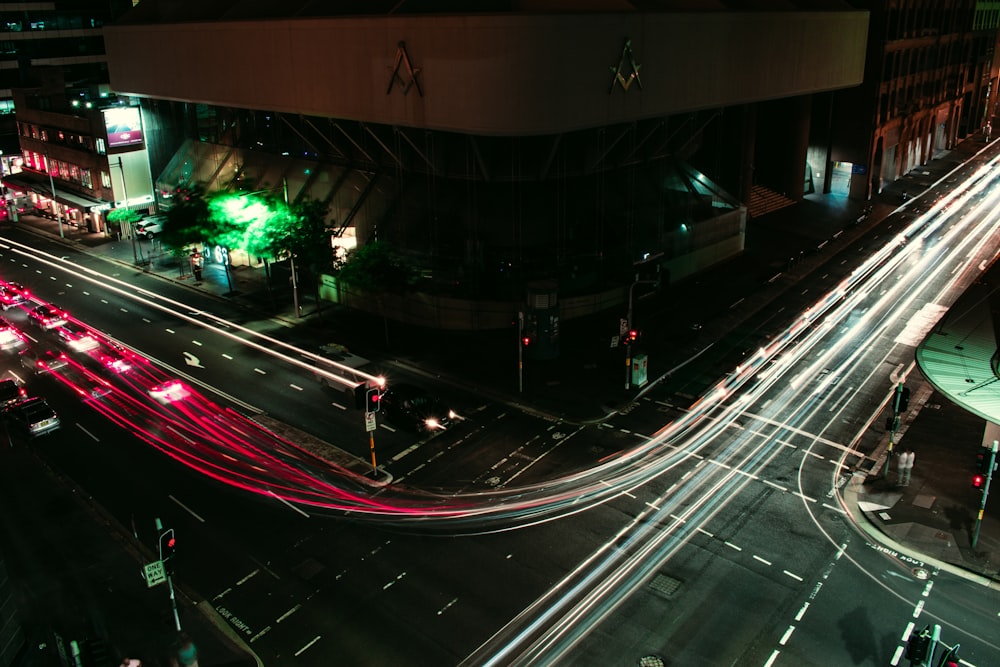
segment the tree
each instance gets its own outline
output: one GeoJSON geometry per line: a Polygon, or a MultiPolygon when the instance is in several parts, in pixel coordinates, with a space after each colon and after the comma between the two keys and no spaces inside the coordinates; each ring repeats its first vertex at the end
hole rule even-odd
{"type": "Polygon", "coordinates": [[[376,241],[351,250],[334,273],[340,281],[372,293],[378,301],[379,309],[383,319],[386,346],[389,346],[388,319],[385,312],[383,294],[388,293],[400,294],[409,290],[417,278],[414,268],[406,262],[391,245],[381,241],[376,241]]]}
{"type": "MultiPolygon", "coordinates": [[[[190,246],[195,246],[208,240],[212,233],[212,224],[209,219],[207,202],[203,188],[196,184],[188,184],[175,189],[173,206],[166,211],[166,216],[160,236],[161,243],[168,249],[175,258],[182,259],[190,246]]],[[[182,276],[185,261],[179,261],[182,276]]]]}
{"type": "Polygon", "coordinates": [[[133,210],[125,208],[116,208],[109,211],[106,217],[107,221],[112,224],[115,229],[116,234],[120,234],[122,226],[126,225],[130,226],[141,220],[141,215],[133,210]]]}

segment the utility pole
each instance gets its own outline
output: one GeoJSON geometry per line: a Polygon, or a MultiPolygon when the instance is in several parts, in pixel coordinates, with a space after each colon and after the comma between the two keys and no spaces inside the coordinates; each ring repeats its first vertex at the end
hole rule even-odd
{"type": "Polygon", "coordinates": [[[60,237],[65,238],[62,222],[62,218],[60,210],[57,208],[56,193],[52,171],[52,166],[47,152],[45,153],[46,163],[46,168],[48,172],[52,197],[52,205],[53,209],[56,213],[60,237]]]}
{"type": "MultiPolygon", "coordinates": [[[[294,260],[294,256],[290,251],[289,256],[291,275],[291,281],[293,293],[293,306],[296,318],[301,317],[299,303],[298,284],[294,260]]],[[[287,183],[287,178],[282,178],[284,200],[286,207],[286,214],[290,214],[287,183]]]]}
{"type": "Polygon", "coordinates": [[[523,393],[523,352],[525,344],[524,323],[524,311],[518,311],[518,329],[517,336],[518,358],[518,389],[519,393],[523,393]]]}
{"type": "Polygon", "coordinates": [[[989,462],[986,468],[985,475],[985,481],[981,492],[980,507],[977,516],[971,541],[971,546],[974,550],[977,544],[981,525],[984,514],[986,504],[991,480],[996,461],[998,450],[998,441],[994,439],[989,456],[989,462]]]}
{"type": "Polygon", "coordinates": [[[893,396],[892,403],[893,415],[887,421],[887,427],[890,433],[886,459],[882,474],[883,479],[887,478],[891,467],[896,432],[899,428],[900,424],[900,413],[906,410],[908,406],[909,394],[909,389],[904,387],[903,382],[898,382],[893,396]]]}
{"type": "MultiPolygon", "coordinates": [[[[178,612],[175,593],[172,583],[172,577],[169,571],[166,575],[166,579],[168,586],[171,605],[177,632],[182,630],[178,612]]],[[[159,553],[161,562],[163,559],[163,545],[164,539],[168,534],[171,543],[173,539],[173,529],[164,532],[162,523],[159,517],[156,517],[155,523],[158,539],[159,553]]],[[[168,558],[172,556],[172,554],[168,554],[168,558]]],[[[173,548],[172,542],[169,547],[173,548]]]]}

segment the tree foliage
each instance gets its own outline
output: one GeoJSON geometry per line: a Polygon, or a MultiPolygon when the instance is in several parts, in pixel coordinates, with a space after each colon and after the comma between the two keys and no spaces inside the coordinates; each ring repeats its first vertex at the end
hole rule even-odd
{"type": "Polygon", "coordinates": [[[167,212],[160,238],[163,244],[171,248],[181,250],[191,245],[209,241],[212,233],[204,190],[200,185],[192,184],[176,188],[174,195],[174,204],[167,212]]]}
{"type": "Polygon", "coordinates": [[[382,241],[376,241],[351,250],[345,258],[343,263],[336,272],[338,279],[349,285],[377,293],[387,292],[396,293],[404,293],[412,286],[416,278],[416,273],[412,266],[407,263],[390,244],[382,241]]]}

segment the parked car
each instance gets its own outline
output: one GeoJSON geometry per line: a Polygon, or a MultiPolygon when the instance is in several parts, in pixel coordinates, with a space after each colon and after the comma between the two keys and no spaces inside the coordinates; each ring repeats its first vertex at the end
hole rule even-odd
{"type": "Polygon", "coordinates": [[[30,397],[7,406],[4,410],[4,415],[11,427],[22,432],[32,438],[60,429],[61,423],[57,414],[45,400],[39,397],[30,397]]]}
{"type": "Polygon", "coordinates": [[[4,318],[0,318],[0,350],[7,351],[12,351],[24,348],[27,342],[24,334],[4,318]]]}
{"type": "Polygon", "coordinates": [[[23,368],[37,375],[43,374],[66,366],[68,362],[64,353],[58,350],[44,347],[30,347],[19,354],[20,363],[23,368]]]}
{"type": "Polygon", "coordinates": [[[65,312],[51,305],[39,305],[29,311],[28,316],[30,322],[44,330],[48,330],[65,325],[67,321],[65,312]]]}
{"type": "Polygon", "coordinates": [[[26,291],[24,287],[17,283],[7,283],[5,284],[0,284],[0,306],[5,311],[13,307],[26,301],[26,291]]]}
{"type": "Polygon", "coordinates": [[[26,390],[13,379],[9,378],[0,380],[0,408],[5,408],[10,405],[24,399],[27,395],[26,390]]]}
{"type": "Polygon", "coordinates": [[[141,238],[152,239],[154,238],[162,232],[162,218],[148,218],[136,223],[135,228],[136,235],[141,238]]]}
{"type": "Polygon", "coordinates": [[[449,428],[457,418],[457,414],[445,405],[443,401],[417,386],[405,383],[390,385],[379,401],[380,407],[387,419],[398,426],[422,432],[432,432],[449,428]]]}

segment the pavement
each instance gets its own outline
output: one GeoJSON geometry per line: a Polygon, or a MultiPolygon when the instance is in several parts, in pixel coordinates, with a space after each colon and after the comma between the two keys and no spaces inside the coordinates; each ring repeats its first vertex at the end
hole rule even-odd
{"type": "MultiPolygon", "coordinates": [[[[262,317],[279,319],[294,327],[298,338],[339,345],[363,357],[378,358],[560,421],[595,423],[607,418],[649,389],[624,388],[623,350],[609,348],[607,332],[617,333],[618,312],[561,323],[560,357],[545,362],[527,358],[520,376],[517,370],[517,334],[514,330],[478,333],[432,331],[403,325],[328,303],[317,305],[309,294],[300,295],[300,312],[295,314],[290,286],[266,284],[262,268],[237,265],[227,274],[219,264],[206,263],[200,281],[191,276],[186,259],[177,260],[144,239],[137,244],[84,231],[44,218],[24,214],[16,224],[132,270],[145,272],[237,304],[262,317]]],[[[808,194],[803,202],[748,222],[746,253],[691,280],[637,298],[636,317],[643,329],[639,349],[648,353],[653,383],[725,333],[765,311],[805,277],[823,269],[838,251],[926,189],[978,152],[998,148],[975,136],[890,185],[868,202],[853,202],[843,196],[808,194]]],[[[858,468],[842,490],[844,506],[877,546],[919,569],[946,570],[1000,589],[1000,521],[987,510],[977,527],[981,495],[971,488],[972,465],[986,422],[941,398],[915,370],[906,381],[912,397],[896,439],[895,452],[914,451],[913,476],[906,485],[886,457],[888,433],[872,428],[861,447],[875,463],[858,468]]],[[[179,594],[187,632],[198,641],[201,665],[253,665],[257,662],[230,634],[229,627],[180,587],[179,594]]],[[[168,664],[177,641],[147,645],[143,665],[168,664]]],[[[35,642],[22,665],[48,664],[39,657],[52,654],[51,643],[35,642]]],[[[95,539],[107,539],[109,518],[93,514],[95,539]]],[[[124,613],[118,621],[125,627],[137,624],[143,615],[124,613]]],[[[110,617],[105,626],[115,635],[110,617]]]]}

